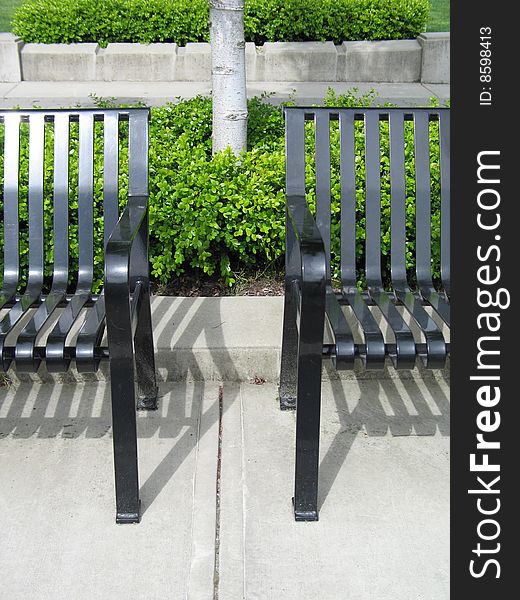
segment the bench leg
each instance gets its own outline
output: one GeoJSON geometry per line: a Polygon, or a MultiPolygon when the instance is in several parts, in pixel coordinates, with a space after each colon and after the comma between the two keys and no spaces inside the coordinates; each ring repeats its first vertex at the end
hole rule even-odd
{"type": "Polygon", "coordinates": [[[279,394],[280,410],[290,410],[296,408],[297,386],[297,366],[298,344],[298,334],[296,322],[297,315],[294,300],[288,285],[286,284],[284,304],[283,330],[280,375],[279,394]]]}
{"type": "Polygon", "coordinates": [[[137,523],[140,519],[140,507],[138,473],[136,404],[134,347],[128,298],[128,288],[124,285],[113,286],[111,293],[106,292],[106,317],[109,354],[114,460],[116,501],[116,523],[137,523]]]}
{"type": "Polygon", "coordinates": [[[140,508],[138,474],[136,409],[135,402],[134,363],[131,351],[131,337],[128,349],[129,356],[123,357],[110,356],[111,396],[113,435],[115,477],[116,499],[116,523],[137,523],[140,519],[140,508]]]}
{"type": "Polygon", "coordinates": [[[318,293],[302,297],[298,350],[296,435],[296,449],[294,507],[295,521],[318,521],[318,488],[321,392],[323,335],[325,312],[325,295],[323,289],[318,293]]]}
{"type": "Polygon", "coordinates": [[[318,482],[319,460],[320,419],[321,405],[321,355],[317,356],[301,356],[299,360],[298,388],[297,395],[295,487],[294,498],[294,513],[296,521],[318,521],[318,482]]]}
{"type": "Polygon", "coordinates": [[[158,390],[156,380],[152,326],[149,291],[147,289],[142,292],[144,296],[140,305],[138,320],[134,341],[135,345],[136,367],[138,390],[137,410],[156,410],[158,406],[157,402],[158,390]]]}

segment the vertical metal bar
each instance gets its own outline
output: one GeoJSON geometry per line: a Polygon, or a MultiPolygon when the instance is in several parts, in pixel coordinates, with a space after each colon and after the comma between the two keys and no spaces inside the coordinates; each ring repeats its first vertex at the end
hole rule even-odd
{"type": "Polygon", "coordinates": [[[79,168],[78,191],[78,226],[79,250],[78,291],[90,291],[93,278],[93,177],[94,169],[93,165],[94,159],[94,118],[91,112],[81,112],[79,116],[79,168]]]}
{"type": "Polygon", "coordinates": [[[450,291],[450,115],[448,110],[439,112],[440,163],[441,187],[441,277],[444,288],[449,295],[450,291]]]}
{"type": "Polygon", "coordinates": [[[417,280],[419,287],[432,287],[431,268],[431,215],[430,170],[429,123],[429,115],[424,110],[414,113],[415,178],[416,186],[416,268],[417,280]]]}
{"type": "Polygon", "coordinates": [[[327,261],[327,280],[330,281],[331,216],[330,177],[330,125],[329,112],[325,110],[319,110],[314,114],[315,128],[315,159],[316,181],[316,223],[324,242],[325,250],[327,261]]]}
{"type": "Polygon", "coordinates": [[[129,196],[148,196],[148,130],[149,112],[146,110],[135,110],[129,112],[129,147],[128,170],[129,196]]]}
{"type": "Polygon", "coordinates": [[[27,287],[32,289],[41,288],[43,284],[44,262],[44,229],[43,204],[44,145],[44,132],[45,118],[43,113],[32,113],[29,118],[29,160],[28,215],[29,225],[28,229],[29,241],[29,260],[28,283],[27,287]]]}
{"type": "Polygon", "coordinates": [[[68,182],[69,170],[69,115],[65,113],[55,113],[54,118],[54,244],[54,258],[53,289],[66,290],[68,278],[68,234],[69,220],[68,216],[69,186],[68,182]]]}
{"type": "Polygon", "coordinates": [[[404,112],[392,110],[389,114],[390,142],[390,176],[391,198],[391,276],[394,287],[401,288],[406,285],[406,192],[405,165],[404,118],[404,112]]]}
{"type": "MultiPolygon", "coordinates": [[[[148,198],[148,126],[149,114],[148,110],[140,109],[129,112],[129,147],[128,170],[129,192],[129,203],[133,197],[146,197],[146,203],[148,198]]],[[[132,247],[130,262],[130,284],[132,291],[137,280],[143,280],[148,277],[148,216],[146,216],[139,234],[132,247]]],[[[136,227],[137,223],[131,212],[130,217],[132,228],[136,227]]]]}
{"type": "Polygon", "coordinates": [[[340,140],[340,175],[341,197],[341,274],[343,288],[348,287],[352,288],[356,286],[356,185],[355,162],[355,132],[354,127],[355,115],[352,110],[345,111],[341,110],[339,114],[340,140]]]}
{"type": "Polygon", "coordinates": [[[296,195],[305,196],[306,189],[305,182],[305,114],[303,110],[293,109],[289,109],[285,111],[286,119],[286,191],[287,196],[291,196],[296,195]]]}
{"type": "Polygon", "coordinates": [[[15,293],[19,279],[19,166],[20,144],[20,114],[5,114],[4,119],[5,126],[4,131],[4,183],[3,187],[4,203],[3,215],[4,225],[4,272],[3,287],[8,295],[15,293]]]}
{"type": "Polygon", "coordinates": [[[379,113],[375,111],[366,111],[365,116],[365,129],[366,201],[366,244],[365,248],[366,264],[366,273],[367,287],[382,287],[381,268],[381,234],[380,159],[379,113]]]}
{"type": "MultiPolygon", "coordinates": [[[[286,190],[286,196],[300,196],[305,198],[306,189],[305,176],[305,114],[303,110],[291,108],[285,110],[285,118],[286,122],[285,133],[286,190]]],[[[286,285],[298,277],[300,272],[300,266],[298,257],[295,251],[295,241],[293,229],[289,222],[289,215],[286,208],[286,244],[285,249],[286,285]]]]}
{"type": "Polygon", "coordinates": [[[104,114],[104,165],[103,182],[104,204],[104,245],[106,246],[108,239],[116,224],[118,219],[118,191],[119,187],[118,183],[119,169],[119,146],[118,142],[119,134],[119,114],[116,112],[108,112],[104,114]]]}
{"type": "MultiPolygon", "coordinates": [[[[280,375],[279,396],[281,409],[292,409],[296,407],[297,381],[298,334],[296,322],[297,316],[296,303],[293,294],[292,282],[300,276],[300,267],[296,249],[296,241],[286,207],[285,272],[285,286],[283,328],[280,375]]],[[[290,108],[285,110],[285,147],[286,169],[286,196],[295,195],[305,196],[305,119],[303,110],[290,108]]]]}

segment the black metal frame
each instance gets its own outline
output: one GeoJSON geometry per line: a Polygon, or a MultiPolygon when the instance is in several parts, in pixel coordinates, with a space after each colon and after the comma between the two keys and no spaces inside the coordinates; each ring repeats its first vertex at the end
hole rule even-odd
{"type": "Polygon", "coordinates": [[[150,306],[148,248],[148,137],[149,109],[134,109],[16,110],[0,111],[0,123],[4,122],[4,183],[3,187],[4,253],[4,275],[0,298],[0,308],[9,309],[0,320],[0,357],[4,372],[13,364],[18,371],[36,372],[43,360],[50,372],[66,372],[74,359],[79,372],[96,372],[103,358],[108,358],[110,367],[116,500],[116,522],[133,523],[140,521],[140,508],[138,474],[136,408],[157,409],[157,392],[150,306]],[[103,122],[103,203],[105,262],[105,286],[100,294],[92,294],[94,269],[93,204],[94,154],[94,122],[103,122]],[[79,123],[78,230],[79,259],[76,289],[69,294],[69,154],[71,121],[79,123]],[[54,258],[51,290],[44,295],[44,133],[46,125],[54,128],[53,218],[54,258]],[[29,135],[28,236],[29,242],[28,277],[24,291],[20,295],[19,198],[20,125],[28,122],[29,135]],[[128,203],[119,216],[119,146],[120,124],[128,121],[128,203]],[[43,345],[38,342],[39,333],[55,316],[57,320],[43,345]],[[76,340],[69,341],[71,331],[85,310],[86,315],[76,340]],[[12,330],[31,308],[35,309],[16,336],[12,330]],[[101,344],[106,324],[108,345],[101,344]],[[15,335],[15,341],[8,341],[8,334],[15,335]],[[133,375],[137,378],[137,395],[133,375]]]}
{"type": "Polygon", "coordinates": [[[279,396],[281,409],[297,409],[294,511],[296,520],[312,521],[318,519],[318,480],[322,359],[329,357],[337,369],[352,369],[356,358],[361,359],[366,369],[383,369],[387,356],[397,370],[414,368],[417,355],[427,369],[444,368],[449,348],[436,320],[450,327],[450,235],[449,108],[359,108],[354,109],[289,107],[285,109],[286,129],[286,266],[283,334],[279,396]],[[333,290],[330,277],[331,212],[330,201],[330,120],[339,120],[341,199],[341,292],[333,290]],[[439,122],[441,188],[441,289],[437,290],[432,281],[431,252],[431,212],[429,123],[432,119],[439,122]],[[381,270],[380,120],[389,120],[391,208],[391,292],[384,289],[381,270]],[[404,122],[413,119],[416,187],[416,287],[408,283],[405,258],[406,244],[406,202],[404,140],[404,122]],[[365,222],[365,259],[366,291],[357,288],[356,266],[356,187],[354,126],[356,120],[364,120],[366,197],[365,222]],[[309,119],[315,123],[316,219],[312,216],[306,201],[305,165],[305,123],[309,119]],[[377,305],[396,340],[388,343],[385,339],[369,307],[377,305]],[[363,333],[364,343],[357,343],[341,306],[349,306],[363,333]],[[402,306],[419,328],[424,341],[417,341],[396,306],[402,306]],[[324,327],[326,320],[334,339],[333,344],[324,344],[324,327]],[[430,306],[437,316],[434,320],[424,307],[430,306]]]}

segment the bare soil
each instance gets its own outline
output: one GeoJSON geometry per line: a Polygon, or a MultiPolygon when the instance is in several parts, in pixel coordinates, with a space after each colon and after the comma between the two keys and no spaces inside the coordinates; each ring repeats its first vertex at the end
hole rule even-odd
{"type": "Polygon", "coordinates": [[[201,279],[191,276],[184,276],[177,278],[167,285],[155,284],[152,287],[152,292],[157,295],[173,296],[194,297],[200,296],[207,297],[232,296],[276,296],[283,295],[284,291],[283,277],[280,275],[268,276],[262,275],[262,276],[246,278],[239,278],[235,284],[231,287],[225,285],[221,280],[213,279],[201,279]]]}

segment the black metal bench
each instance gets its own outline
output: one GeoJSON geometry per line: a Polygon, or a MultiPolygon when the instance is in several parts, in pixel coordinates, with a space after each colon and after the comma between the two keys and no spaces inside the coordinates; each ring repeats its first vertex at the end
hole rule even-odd
{"type": "Polygon", "coordinates": [[[18,110],[0,111],[0,133],[4,137],[0,174],[0,207],[3,213],[4,268],[0,299],[0,357],[4,373],[13,364],[18,372],[35,372],[44,361],[49,372],[66,372],[73,360],[79,372],[96,372],[103,358],[108,358],[110,366],[116,498],[116,521],[120,523],[138,522],[140,517],[137,451],[136,408],[156,409],[157,397],[150,309],[148,262],[148,109],[119,109],[97,110],[79,109],[75,110],[18,110]],[[93,294],[94,270],[94,196],[101,195],[101,216],[104,226],[104,255],[104,285],[101,292],[93,294]],[[118,203],[120,192],[119,162],[128,148],[128,201],[120,215],[118,203]],[[72,183],[69,168],[73,144],[76,144],[78,178],[72,183]],[[103,169],[102,191],[94,191],[94,164],[103,169]],[[123,154],[120,150],[122,127],[128,127],[128,143],[123,154]],[[73,256],[70,232],[77,232],[77,255],[73,256]],[[53,240],[53,257],[50,262],[46,253],[49,238],[53,240]],[[21,239],[28,239],[28,258],[26,265],[21,239]],[[44,227],[48,212],[52,210],[52,229],[44,227]],[[95,144],[95,131],[100,129],[102,144],[95,144]],[[28,153],[28,168],[20,158],[28,153]],[[45,328],[50,329],[45,341],[41,341],[45,328]],[[52,171],[51,184],[47,171],[50,164],[52,171]],[[105,324],[108,344],[103,344],[105,324]],[[74,336],[74,328],[80,327],[79,333],[74,336]],[[137,395],[135,389],[134,372],[137,380],[137,395]]]}
{"type": "Polygon", "coordinates": [[[294,510],[296,520],[317,520],[319,448],[322,358],[329,357],[337,369],[353,369],[355,359],[360,359],[366,369],[383,369],[387,356],[396,369],[413,369],[418,355],[426,368],[436,369],[444,367],[449,349],[442,330],[450,325],[450,224],[449,215],[450,193],[449,152],[450,138],[449,109],[374,109],[292,108],[286,108],[286,268],[283,337],[280,385],[281,409],[297,408],[294,510]],[[336,227],[341,239],[339,247],[340,275],[337,284],[331,278],[331,122],[339,121],[337,160],[340,174],[340,215],[336,227]],[[432,203],[430,168],[430,130],[436,126],[438,138],[440,230],[440,276],[435,285],[432,276],[432,203]],[[390,236],[389,281],[385,281],[382,271],[382,234],[381,177],[385,168],[390,181],[390,204],[383,209],[391,214],[390,236]],[[409,162],[405,161],[405,127],[413,127],[413,145],[407,149],[413,164],[415,227],[406,227],[406,213],[410,208],[407,186],[409,162]],[[363,201],[359,207],[359,185],[356,193],[356,132],[363,131],[364,172],[363,201]],[[307,204],[306,167],[315,169],[316,220],[307,204]],[[364,253],[364,287],[359,290],[356,258],[364,253]],[[377,309],[392,333],[384,335],[374,315],[377,309]],[[356,243],[356,225],[366,233],[363,247],[356,243]],[[383,166],[381,146],[385,136],[390,155],[383,166]],[[415,257],[415,271],[407,270],[407,257],[412,252],[415,257]],[[313,147],[314,161],[306,160],[306,144],[313,147]],[[305,128],[314,128],[314,141],[306,141],[305,128]],[[324,325],[332,334],[332,343],[324,343],[324,325]],[[411,323],[420,331],[420,336],[412,334],[411,323]],[[353,333],[356,327],[362,331],[361,340],[353,333]]]}

